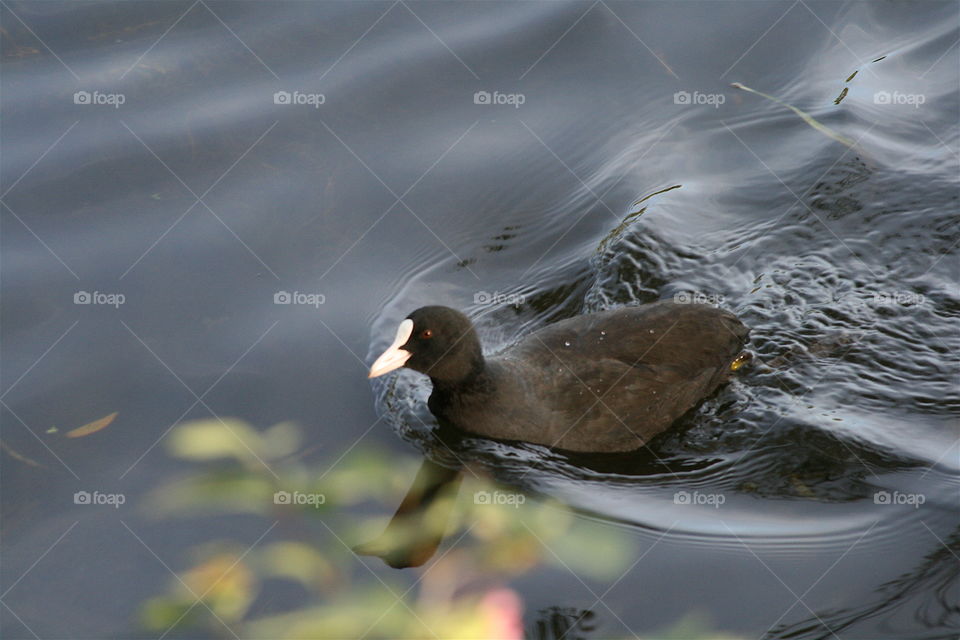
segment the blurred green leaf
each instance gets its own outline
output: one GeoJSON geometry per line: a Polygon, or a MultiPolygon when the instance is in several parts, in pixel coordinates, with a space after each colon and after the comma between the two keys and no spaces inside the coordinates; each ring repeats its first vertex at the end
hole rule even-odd
{"type": "Polygon", "coordinates": [[[167,596],[159,596],[147,600],[141,605],[139,613],[140,624],[147,630],[158,632],[165,632],[175,626],[182,627],[192,627],[195,623],[201,612],[189,610],[192,602],[174,600],[167,596]]]}
{"type": "Polygon", "coordinates": [[[226,622],[241,620],[253,600],[257,589],[258,579],[248,566],[242,560],[243,556],[239,553],[222,552],[208,558],[182,576],[182,580],[186,587],[178,583],[185,599],[199,597],[220,618],[226,622]]]}
{"type": "Polygon", "coordinates": [[[156,517],[219,513],[246,513],[268,515],[274,508],[273,497],[275,490],[274,484],[268,478],[238,469],[213,471],[207,474],[189,477],[166,485],[148,495],[145,502],[146,509],[156,517]]]}
{"type": "Polygon", "coordinates": [[[266,430],[261,434],[244,422],[234,419],[211,419],[186,423],[174,430],[166,440],[168,449],[172,455],[185,459],[199,461],[227,458],[232,458],[242,462],[275,460],[295,452],[300,445],[300,434],[296,426],[290,423],[281,423],[266,430]]]}
{"type": "Polygon", "coordinates": [[[245,627],[245,636],[253,638],[268,638],[276,640],[309,638],[313,640],[352,638],[397,638],[399,631],[410,625],[411,611],[399,603],[394,593],[399,594],[404,592],[397,586],[386,588],[379,584],[362,587],[358,587],[328,599],[322,606],[311,607],[278,615],[269,616],[253,621],[245,627]]]}
{"type": "Polygon", "coordinates": [[[294,423],[280,423],[265,430],[260,438],[260,442],[258,450],[262,458],[269,460],[277,460],[297,452],[302,442],[301,434],[299,429],[294,423]]]}
{"type": "Polygon", "coordinates": [[[264,576],[289,579],[298,582],[308,589],[327,588],[333,587],[340,574],[337,568],[313,546],[298,542],[282,541],[267,545],[252,555],[251,562],[264,576]]]}
{"type": "Polygon", "coordinates": [[[260,437],[255,430],[242,421],[232,419],[222,420],[212,419],[201,421],[186,423],[175,429],[166,440],[167,447],[172,455],[185,459],[199,461],[227,458],[233,458],[243,462],[255,458],[254,453],[260,444],[260,437]]]}
{"type": "Polygon", "coordinates": [[[554,538],[548,543],[553,554],[547,558],[554,564],[561,564],[580,576],[587,576],[599,581],[607,581],[619,578],[637,554],[636,545],[626,531],[611,524],[595,522],[580,519],[564,536],[554,538]]]}

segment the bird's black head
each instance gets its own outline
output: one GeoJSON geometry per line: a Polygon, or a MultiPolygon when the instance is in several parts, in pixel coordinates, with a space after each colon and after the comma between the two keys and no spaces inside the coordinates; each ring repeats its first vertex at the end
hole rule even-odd
{"type": "Polygon", "coordinates": [[[483,357],[480,343],[471,321],[461,312],[442,306],[428,306],[417,309],[400,324],[393,344],[376,360],[371,368],[369,377],[375,377],[404,366],[430,376],[435,384],[454,385],[465,382],[483,369],[483,357]]]}

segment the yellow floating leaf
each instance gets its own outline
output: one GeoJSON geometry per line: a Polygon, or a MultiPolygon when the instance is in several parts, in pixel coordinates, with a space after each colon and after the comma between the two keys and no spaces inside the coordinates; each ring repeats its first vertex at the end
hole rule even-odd
{"type": "Polygon", "coordinates": [[[45,466],[19,453],[7,445],[0,439],[0,449],[6,452],[14,458],[29,465],[37,467],[43,467],[45,466]]]}
{"type": "Polygon", "coordinates": [[[101,430],[111,424],[117,416],[119,412],[114,412],[102,418],[72,430],[66,433],[65,436],[69,438],[74,438],[86,436],[101,430]]]}

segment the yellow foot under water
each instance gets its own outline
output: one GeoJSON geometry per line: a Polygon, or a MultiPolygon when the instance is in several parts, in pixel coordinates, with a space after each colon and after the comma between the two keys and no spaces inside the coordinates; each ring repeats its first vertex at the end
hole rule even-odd
{"type": "Polygon", "coordinates": [[[736,371],[746,364],[752,360],[752,354],[745,351],[738,356],[735,360],[731,362],[730,367],[730,371],[736,371]]]}

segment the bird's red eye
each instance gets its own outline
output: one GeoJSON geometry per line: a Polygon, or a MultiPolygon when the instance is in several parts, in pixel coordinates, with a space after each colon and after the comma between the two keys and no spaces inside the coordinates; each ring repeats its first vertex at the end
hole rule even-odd
{"type": "Polygon", "coordinates": [[[425,339],[428,339],[433,337],[433,331],[430,329],[426,329],[421,333],[421,337],[425,339]]]}

